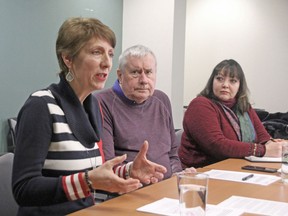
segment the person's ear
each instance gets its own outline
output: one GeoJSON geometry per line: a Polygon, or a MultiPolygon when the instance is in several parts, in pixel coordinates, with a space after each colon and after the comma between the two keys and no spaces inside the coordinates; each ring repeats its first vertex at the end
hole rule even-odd
{"type": "Polygon", "coordinates": [[[123,75],[120,69],[118,67],[117,71],[117,75],[120,85],[122,82],[122,77],[123,75]]]}
{"type": "Polygon", "coordinates": [[[68,54],[62,53],[61,55],[62,59],[66,66],[70,69],[71,68],[72,60],[72,59],[68,54]]]}

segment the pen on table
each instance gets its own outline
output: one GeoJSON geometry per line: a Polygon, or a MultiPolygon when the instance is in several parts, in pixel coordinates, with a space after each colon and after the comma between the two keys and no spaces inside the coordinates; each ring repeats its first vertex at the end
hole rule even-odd
{"type": "Polygon", "coordinates": [[[251,174],[242,178],[242,181],[245,181],[253,177],[254,175],[255,174],[251,174]]]}

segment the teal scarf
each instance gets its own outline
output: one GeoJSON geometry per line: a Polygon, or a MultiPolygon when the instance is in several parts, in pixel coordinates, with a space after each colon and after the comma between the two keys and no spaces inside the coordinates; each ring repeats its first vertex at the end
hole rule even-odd
{"type": "Polygon", "coordinates": [[[243,115],[237,110],[234,112],[232,109],[220,102],[217,103],[222,107],[222,108],[225,114],[229,120],[233,128],[237,135],[239,141],[251,143],[256,141],[255,140],[256,135],[254,127],[249,116],[247,112],[246,111],[243,115]]]}
{"type": "Polygon", "coordinates": [[[243,115],[238,111],[236,111],[236,114],[238,118],[240,123],[241,133],[242,138],[241,141],[244,142],[248,142],[250,143],[255,142],[255,130],[250,118],[247,112],[246,111],[243,115]]]}

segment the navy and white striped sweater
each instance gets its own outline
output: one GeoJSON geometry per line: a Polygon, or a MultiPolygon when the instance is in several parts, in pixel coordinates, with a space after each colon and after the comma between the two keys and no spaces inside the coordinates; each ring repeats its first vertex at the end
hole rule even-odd
{"type": "MultiPolygon", "coordinates": [[[[85,184],[83,181],[83,171],[102,164],[104,160],[102,149],[101,133],[102,127],[102,114],[97,100],[89,94],[82,105],[65,79],[61,75],[59,84],[52,84],[46,89],[35,92],[29,97],[21,109],[17,118],[16,135],[16,148],[14,160],[13,177],[13,190],[15,198],[20,205],[18,215],[64,215],[81,209],[94,204],[94,200],[89,192],[85,191],[85,184]]],[[[119,176],[123,177],[126,166],[121,166],[116,169],[119,176]]]]}

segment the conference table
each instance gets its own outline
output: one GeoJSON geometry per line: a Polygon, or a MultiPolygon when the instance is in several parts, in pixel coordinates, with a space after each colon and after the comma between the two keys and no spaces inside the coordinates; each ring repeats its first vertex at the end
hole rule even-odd
{"type": "MultiPolygon", "coordinates": [[[[147,186],[137,190],[109,200],[70,214],[72,216],[91,216],[100,215],[111,216],[109,215],[118,216],[137,215],[141,216],[154,214],[136,211],[136,209],[140,207],[158,200],[165,197],[170,198],[178,199],[177,180],[176,175],[170,178],[152,185],[147,186]]],[[[214,179],[209,179],[208,192],[208,204],[212,204],[216,205],[234,195],[238,196],[269,200],[273,201],[288,202],[288,184],[284,184],[281,180],[279,180],[267,186],[230,181],[214,179]]],[[[222,170],[237,171],[262,174],[275,175],[281,175],[278,173],[266,173],[248,170],[246,171],[241,169],[242,166],[247,165],[263,166],[266,167],[279,169],[281,167],[281,163],[267,163],[261,162],[256,163],[243,159],[228,159],[202,168],[198,168],[197,171],[202,172],[208,171],[212,169],[222,170]]],[[[246,213],[242,215],[254,215],[246,213]]]]}

